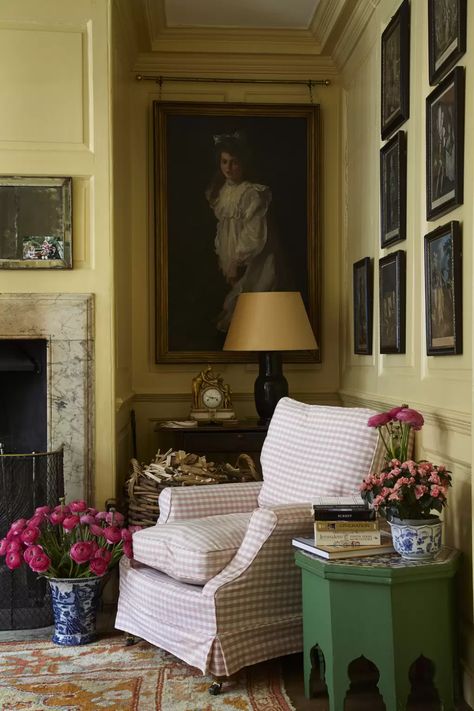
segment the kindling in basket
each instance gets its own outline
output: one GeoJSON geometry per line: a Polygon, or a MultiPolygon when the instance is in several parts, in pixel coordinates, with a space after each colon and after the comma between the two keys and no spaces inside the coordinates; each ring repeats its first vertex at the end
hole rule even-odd
{"type": "Polygon", "coordinates": [[[160,514],[158,501],[158,497],[162,490],[171,486],[186,486],[220,484],[260,480],[261,477],[251,457],[247,454],[243,453],[239,455],[235,467],[228,463],[221,463],[207,462],[206,457],[179,451],[168,450],[164,453],[158,452],[151,464],[144,465],[140,464],[137,459],[131,459],[130,466],[130,476],[125,487],[125,496],[128,506],[128,521],[129,525],[154,526],[160,514]]]}

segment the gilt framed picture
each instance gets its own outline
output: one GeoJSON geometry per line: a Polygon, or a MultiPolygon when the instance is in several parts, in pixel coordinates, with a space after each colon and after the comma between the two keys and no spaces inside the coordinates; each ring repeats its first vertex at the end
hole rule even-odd
{"type": "Polygon", "coordinates": [[[406,239],[406,182],[407,168],[406,135],[404,131],[400,131],[382,147],[380,154],[380,189],[381,211],[381,247],[383,248],[406,239]]]}
{"type": "Polygon", "coordinates": [[[455,65],[466,50],[466,26],[467,0],[428,0],[429,54],[429,76],[431,85],[437,84],[445,75],[455,65]]]}
{"type": "MultiPolygon", "coordinates": [[[[320,345],[320,240],[319,236],[320,150],[319,107],[315,105],[272,105],[168,103],[154,102],[154,180],[156,332],[156,363],[186,363],[247,362],[254,359],[254,354],[222,350],[238,294],[247,291],[300,291],[312,326],[320,345]]],[[[317,351],[285,354],[285,359],[296,362],[318,362],[321,354],[317,351]]]]}
{"type": "Polygon", "coordinates": [[[0,176],[0,269],[67,269],[72,267],[72,208],[71,201],[72,179],[68,177],[10,176],[0,176]]]}
{"type": "Polygon", "coordinates": [[[379,260],[379,283],[380,353],[385,354],[405,353],[405,322],[406,300],[406,257],[404,251],[399,250],[386,256],[379,260]]]}
{"type": "Polygon", "coordinates": [[[410,7],[409,0],[404,0],[383,32],[381,40],[381,135],[384,141],[409,118],[409,74],[410,52],[410,7]]]}
{"type": "Polygon", "coordinates": [[[425,265],[426,344],[427,355],[453,355],[462,353],[462,266],[460,226],[458,221],[453,221],[439,227],[426,235],[424,241],[425,265]]]}
{"type": "Polygon", "coordinates": [[[464,138],[465,76],[463,67],[456,67],[436,88],[426,99],[427,185],[427,219],[432,220],[448,212],[463,203],[464,138]]]}
{"type": "Polygon", "coordinates": [[[353,298],[354,332],[354,353],[362,355],[372,355],[373,316],[373,273],[371,260],[368,256],[353,264],[353,298]]]}

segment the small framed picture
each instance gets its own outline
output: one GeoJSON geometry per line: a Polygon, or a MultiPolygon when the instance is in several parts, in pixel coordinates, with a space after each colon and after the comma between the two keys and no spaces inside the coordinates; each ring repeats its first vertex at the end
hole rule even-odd
{"type": "Polygon", "coordinates": [[[463,203],[464,134],[465,76],[463,67],[456,67],[437,87],[426,99],[427,187],[427,219],[432,220],[448,212],[463,203]]]}
{"type": "Polygon", "coordinates": [[[410,9],[409,0],[404,0],[382,34],[381,45],[381,134],[383,141],[387,138],[409,118],[409,76],[410,42],[410,9]]]}
{"type": "Polygon", "coordinates": [[[453,355],[462,353],[462,295],[461,242],[459,222],[453,221],[434,230],[425,236],[424,248],[425,260],[426,339],[427,355],[453,355]]]}
{"type": "Polygon", "coordinates": [[[429,76],[431,85],[438,83],[449,70],[453,68],[459,59],[466,51],[466,20],[467,0],[428,0],[429,53],[429,76]]]}
{"type": "Polygon", "coordinates": [[[399,250],[379,260],[379,297],[380,319],[380,353],[390,354],[399,353],[405,353],[405,320],[406,298],[406,257],[404,251],[399,250]]]}
{"type": "Polygon", "coordinates": [[[373,272],[370,257],[366,257],[353,264],[353,298],[354,320],[354,354],[371,355],[372,351],[373,315],[373,272]]]}
{"type": "Polygon", "coordinates": [[[381,247],[383,248],[400,241],[406,239],[406,180],[407,170],[406,133],[400,130],[390,141],[383,146],[380,153],[380,189],[381,211],[381,247]]]}
{"type": "Polygon", "coordinates": [[[0,269],[72,269],[72,206],[71,201],[72,181],[69,177],[18,176],[0,176],[0,269]]]}

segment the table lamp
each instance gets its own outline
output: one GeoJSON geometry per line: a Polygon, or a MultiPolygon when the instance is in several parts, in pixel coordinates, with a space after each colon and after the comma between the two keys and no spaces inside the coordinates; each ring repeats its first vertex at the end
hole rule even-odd
{"type": "Polygon", "coordinates": [[[224,345],[224,350],[239,351],[258,351],[259,361],[259,372],[254,388],[256,410],[260,418],[260,423],[266,424],[270,421],[279,398],[288,395],[288,383],[282,372],[282,351],[299,350],[314,350],[318,348],[305,308],[300,292],[278,292],[250,292],[240,294],[237,301],[224,345]]]}

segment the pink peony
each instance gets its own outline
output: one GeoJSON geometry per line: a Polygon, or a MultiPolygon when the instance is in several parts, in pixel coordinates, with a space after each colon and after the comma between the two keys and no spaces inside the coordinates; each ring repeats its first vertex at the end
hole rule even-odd
{"type": "Polygon", "coordinates": [[[79,513],[84,512],[87,510],[87,505],[85,501],[81,500],[72,501],[69,505],[71,512],[79,513]]]}
{"type": "Polygon", "coordinates": [[[96,524],[90,524],[89,528],[92,534],[99,537],[104,537],[104,529],[100,526],[96,524]]]}
{"type": "Polygon", "coordinates": [[[28,519],[27,523],[27,527],[38,527],[42,524],[45,519],[45,515],[43,514],[35,514],[32,518],[28,519]]]}
{"type": "Polygon", "coordinates": [[[94,558],[100,558],[109,563],[112,557],[112,553],[106,548],[98,548],[94,554],[94,558]]]}
{"type": "Polygon", "coordinates": [[[127,558],[132,559],[133,557],[133,546],[131,541],[125,541],[123,545],[123,551],[127,558]]]}
{"type": "Polygon", "coordinates": [[[51,523],[54,525],[56,525],[60,524],[64,521],[65,515],[62,511],[58,511],[54,510],[51,514],[49,518],[51,523]]]}
{"type": "Polygon", "coordinates": [[[103,529],[103,535],[109,543],[115,544],[122,540],[121,535],[121,531],[118,527],[114,526],[110,526],[103,529]]]}
{"type": "Polygon", "coordinates": [[[20,532],[26,527],[27,522],[25,518],[22,518],[12,523],[10,527],[10,531],[13,533],[20,532]]]}
{"type": "Polygon", "coordinates": [[[20,538],[23,543],[28,546],[34,544],[38,539],[40,535],[40,529],[37,527],[29,526],[22,532],[20,538]]]}
{"type": "Polygon", "coordinates": [[[48,515],[51,511],[51,508],[48,506],[40,506],[35,509],[35,514],[44,515],[44,514],[48,515]]]}
{"type": "Polygon", "coordinates": [[[83,524],[89,525],[91,524],[95,524],[95,517],[90,514],[85,514],[80,516],[80,523],[83,524]]]}
{"type": "Polygon", "coordinates": [[[4,538],[0,540],[0,556],[5,556],[7,552],[8,539],[4,538]]]}
{"type": "Polygon", "coordinates": [[[67,515],[62,522],[62,525],[65,530],[70,531],[74,529],[79,523],[79,519],[78,516],[74,515],[67,515]]]}
{"type": "Polygon", "coordinates": [[[91,542],[86,541],[84,542],[77,542],[72,545],[69,552],[70,557],[78,564],[82,564],[90,560],[92,552],[91,542]]]}
{"type": "Polygon", "coordinates": [[[23,558],[20,551],[13,551],[6,554],[5,560],[7,567],[11,570],[13,570],[20,567],[23,561],[23,558]]]}
{"type": "Polygon", "coordinates": [[[415,497],[416,499],[420,499],[428,490],[427,486],[421,485],[416,485],[414,490],[415,492],[415,497]]]}
{"type": "Polygon", "coordinates": [[[96,520],[99,521],[104,520],[104,522],[107,518],[107,512],[103,511],[99,512],[95,515],[96,520]]]}
{"type": "Polygon", "coordinates": [[[108,563],[104,559],[99,557],[100,558],[93,558],[90,562],[89,566],[91,571],[96,575],[99,576],[103,575],[107,571],[108,563]]]}
{"type": "Polygon", "coordinates": [[[367,424],[370,427],[376,428],[384,426],[390,422],[391,418],[388,413],[381,413],[374,415],[369,418],[367,424]]]}
{"type": "Polygon", "coordinates": [[[35,555],[31,558],[29,562],[29,566],[34,572],[41,573],[45,573],[48,569],[51,563],[50,558],[44,552],[40,552],[35,555]]]}
{"type": "Polygon", "coordinates": [[[389,415],[390,419],[395,419],[398,413],[403,409],[404,409],[403,406],[399,406],[391,409],[385,414],[389,415]]]}
{"type": "Polygon", "coordinates": [[[125,520],[123,515],[119,512],[115,511],[111,511],[107,513],[106,518],[107,523],[111,524],[112,525],[122,526],[125,520]]]}
{"type": "Polygon", "coordinates": [[[422,415],[417,411],[413,409],[409,408],[403,408],[396,414],[396,419],[401,422],[409,425],[415,430],[420,430],[424,423],[424,419],[422,415]]]}
{"type": "Polygon", "coordinates": [[[132,525],[128,527],[128,529],[132,534],[138,531],[142,530],[142,526],[138,525],[132,525]]]}
{"type": "Polygon", "coordinates": [[[438,498],[441,492],[440,488],[439,486],[435,484],[436,485],[432,485],[430,489],[430,495],[434,498],[438,498]]]}
{"type": "Polygon", "coordinates": [[[41,546],[37,545],[34,545],[27,547],[23,555],[24,559],[29,566],[29,564],[31,559],[36,555],[37,555],[44,552],[41,546]]]}
{"type": "Polygon", "coordinates": [[[127,529],[123,528],[121,531],[121,537],[123,541],[131,541],[132,539],[132,533],[127,529]]]}
{"type": "Polygon", "coordinates": [[[21,551],[23,547],[21,541],[19,537],[16,538],[9,541],[8,542],[6,547],[7,553],[21,551]]]}
{"type": "Polygon", "coordinates": [[[69,505],[60,504],[54,508],[54,512],[60,512],[64,514],[67,514],[71,512],[69,505]]]}

